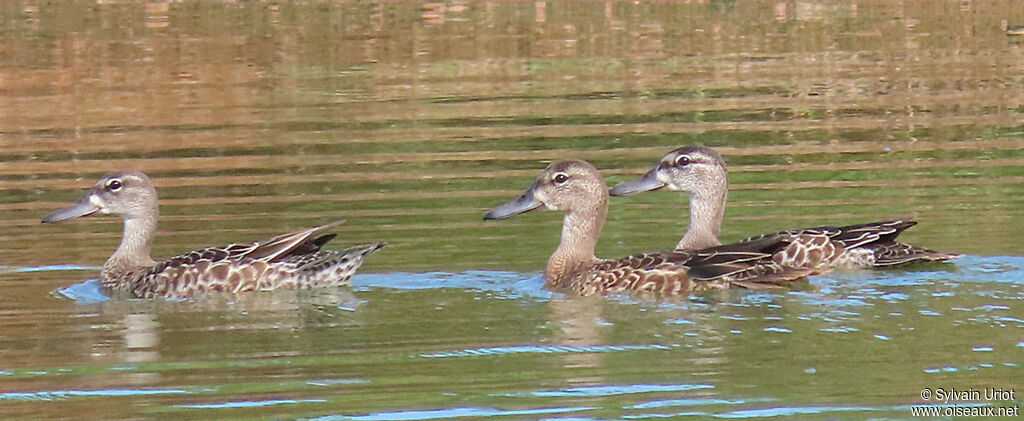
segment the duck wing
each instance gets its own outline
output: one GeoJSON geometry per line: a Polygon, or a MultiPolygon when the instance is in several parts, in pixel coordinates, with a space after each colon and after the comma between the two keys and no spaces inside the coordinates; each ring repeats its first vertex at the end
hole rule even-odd
{"type": "Polygon", "coordinates": [[[822,226],[787,230],[765,234],[740,240],[739,243],[755,241],[776,236],[781,234],[796,235],[817,235],[824,236],[833,241],[837,242],[847,249],[859,247],[869,244],[891,242],[903,231],[917,224],[915,221],[896,219],[895,220],[881,221],[843,226],[822,226]]]}
{"type": "Polygon", "coordinates": [[[917,224],[916,221],[900,219],[887,220],[842,226],[825,226],[781,231],[741,240],[741,243],[755,241],[781,234],[788,234],[800,238],[790,249],[778,256],[781,265],[806,267],[813,266],[844,266],[853,267],[894,265],[915,261],[942,261],[959,257],[959,254],[944,253],[895,241],[901,232],[917,224]]]}
{"type": "MultiPolygon", "coordinates": [[[[323,260],[325,253],[320,251],[323,245],[334,238],[336,234],[318,235],[345,222],[341,220],[325,225],[277,236],[267,240],[248,244],[231,244],[194,250],[165,260],[139,274],[130,288],[133,295],[141,297],[160,295],[171,297],[186,297],[198,292],[211,291],[239,292],[257,289],[262,277],[270,272],[280,272],[286,268],[298,268],[310,263],[323,260]]],[[[326,253],[332,256],[338,253],[326,253]]]]}
{"type": "Polygon", "coordinates": [[[805,247],[807,239],[803,236],[794,236],[787,233],[777,233],[771,236],[767,235],[748,241],[712,247],[691,252],[692,256],[685,264],[689,269],[689,275],[695,281],[707,283],[711,287],[719,287],[724,284],[748,288],[767,288],[780,287],[790,282],[799,280],[822,271],[816,264],[787,264],[781,258],[805,247]]]}
{"type": "Polygon", "coordinates": [[[675,251],[640,253],[617,259],[603,260],[592,265],[579,275],[570,287],[582,295],[631,291],[643,291],[671,295],[709,289],[720,289],[735,286],[750,288],[779,287],[817,272],[810,268],[785,267],[774,261],[773,256],[793,243],[794,237],[786,233],[745,243],[736,243],[692,251],[675,251]]]}

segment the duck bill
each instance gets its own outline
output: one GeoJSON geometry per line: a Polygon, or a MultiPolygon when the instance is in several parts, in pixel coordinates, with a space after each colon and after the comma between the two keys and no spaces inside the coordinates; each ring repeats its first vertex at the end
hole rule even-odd
{"type": "Polygon", "coordinates": [[[532,186],[518,198],[509,202],[500,205],[487,212],[484,216],[484,220],[496,220],[508,218],[514,215],[527,212],[541,207],[542,203],[536,199],[534,194],[535,188],[532,186]]]}
{"type": "Polygon", "coordinates": [[[91,192],[84,195],[73,204],[69,206],[54,211],[47,215],[42,219],[42,223],[53,223],[65,221],[71,219],[90,215],[100,210],[99,206],[92,201],[93,196],[91,192]]]}
{"type": "Polygon", "coordinates": [[[648,191],[656,190],[665,187],[666,184],[658,180],[657,173],[657,166],[643,175],[633,180],[621,183],[611,188],[609,192],[610,196],[621,196],[648,191]]]}

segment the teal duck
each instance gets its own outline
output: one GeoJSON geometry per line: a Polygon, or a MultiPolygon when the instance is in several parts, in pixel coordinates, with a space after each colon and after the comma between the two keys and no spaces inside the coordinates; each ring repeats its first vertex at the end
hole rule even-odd
{"type": "Polygon", "coordinates": [[[618,259],[600,259],[595,256],[595,246],[606,218],[608,197],[608,188],[596,169],[588,162],[576,160],[552,162],[519,198],[493,208],[484,215],[485,220],[503,219],[541,207],[563,212],[564,217],[560,244],[549,258],[544,274],[547,284],[553,288],[570,290],[583,295],[638,291],[647,291],[669,295],[734,286],[750,288],[778,287],[819,271],[813,268],[783,266],[776,260],[781,251],[792,245],[795,236],[788,234],[765,237],[745,243],[694,250],[641,253],[618,259]]]}
{"type": "Polygon", "coordinates": [[[127,293],[138,298],[161,296],[171,298],[184,298],[204,292],[222,292],[235,293],[258,290],[294,289],[340,285],[349,279],[366,257],[382,248],[385,243],[372,243],[331,251],[320,249],[337,234],[320,235],[344,221],[339,221],[249,244],[233,244],[196,250],[157,263],[149,255],[159,216],[156,189],[147,176],[140,171],[128,170],[109,174],[101,178],[74,204],[51,213],[42,219],[42,223],[55,223],[100,212],[104,214],[120,214],[124,221],[124,231],[120,245],[102,267],[101,284],[108,290],[127,293]]]}
{"type": "MultiPolygon", "coordinates": [[[[676,247],[677,250],[697,249],[719,244],[718,235],[723,218],[728,188],[726,163],[721,155],[711,148],[698,146],[684,146],[669,152],[650,170],[636,179],[619,184],[610,190],[611,195],[620,196],[663,188],[688,193],[690,200],[690,226],[676,247]]],[[[811,254],[830,267],[867,267],[888,266],[917,261],[946,261],[960,256],[956,254],[939,252],[895,241],[900,233],[917,223],[911,220],[896,219],[843,226],[825,226],[788,230],[745,239],[739,242],[753,241],[782,234],[805,236],[816,239],[802,251],[811,254]]]]}

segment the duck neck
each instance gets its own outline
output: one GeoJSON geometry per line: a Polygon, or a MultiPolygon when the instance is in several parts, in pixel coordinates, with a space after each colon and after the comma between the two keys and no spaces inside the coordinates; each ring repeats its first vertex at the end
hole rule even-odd
{"type": "Polygon", "coordinates": [[[124,229],[121,243],[115,252],[105,263],[102,274],[104,279],[119,279],[126,273],[142,268],[153,266],[155,262],[150,257],[151,244],[155,235],[158,213],[155,209],[152,213],[142,216],[124,217],[124,229]]]}
{"type": "Polygon", "coordinates": [[[720,245],[718,236],[723,218],[728,186],[724,185],[697,193],[691,193],[689,206],[690,216],[689,226],[683,237],[676,246],[676,250],[695,250],[720,245]]]}
{"type": "Polygon", "coordinates": [[[549,284],[558,287],[566,287],[578,271],[597,260],[594,251],[605,220],[607,211],[607,196],[585,207],[567,212],[564,217],[560,244],[549,259],[545,272],[545,278],[549,284]]]}

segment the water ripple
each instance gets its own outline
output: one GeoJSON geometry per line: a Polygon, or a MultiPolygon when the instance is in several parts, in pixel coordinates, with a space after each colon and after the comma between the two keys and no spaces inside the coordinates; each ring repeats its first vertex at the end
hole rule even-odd
{"type": "Polygon", "coordinates": [[[57,271],[82,270],[100,270],[102,267],[76,265],[70,264],[56,264],[54,265],[31,266],[27,267],[5,268],[0,273],[6,272],[23,273],[57,271]]]}
{"type": "Polygon", "coordinates": [[[55,290],[54,294],[73,300],[79,304],[88,304],[106,301],[110,298],[102,291],[101,283],[99,279],[90,279],[88,280],[55,290]]]}
{"type": "Polygon", "coordinates": [[[202,404],[188,404],[176,405],[174,407],[190,409],[211,409],[234,408],[244,408],[261,407],[279,405],[302,403],[322,403],[328,401],[324,399],[286,399],[284,400],[272,400],[250,401],[230,401],[218,403],[202,404]]]}
{"type": "Polygon", "coordinates": [[[323,379],[319,380],[309,380],[304,383],[314,386],[331,386],[336,385],[359,384],[364,384],[369,383],[369,380],[363,379],[323,379]]]}
{"type": "Polygon", "coordinates": [[[529,395],[541,397],[572,397],[595,396],[608,396],[645,393],[654,392],[673,392],[704,389],[714,389],[714,385],[708,384],[631,384],[627,385],[613,385],[591,386],[559,389],[555,390],[533,392],[529,395]]]}
{"type": "Polygon", "coordinates": [[[586,411],[596,409],[592,407],[560,407],[506,410],[494,408],[480,407],[462,407],[458,408],[451,408],[427,410],[416,410],[385,412],[381,412],[362,415],[333,415],[311,418],[310,421],[332,421],[349,420],[372,421],[390,421],[451,418],[509,416],[553,414],[586,411]]]}
{"type": "Polygon", "coordinates": [[[876,411],[880,408],[855,406],[838,406],[834,407],[824,406],[810,406],[808,407],[781,407],[757,409],[748,409],[733,411],[726,413],[716,414],[712,415],[717,418],[752,418],[785,417],[812,414],[821,414],[837,412],[855,412],[876,411]]]}
{"type": "Polygon", "coordinates": [[[734,399],[709,398],[693,398],[689,399],[680,399],[658,400],[646,402],[625,407],[631,409],[646,409],[685,406],[722,405],[738,405],[759,402],[767,402],[776,401],[776,399],[770,398],[734,399]]]}
{"type": "Polygon", "coordinates": [[[524,273],[504,271],[472,270],[463,272],[444,272],[440,271],[417,273],[402,272],[386,273],[374,273],[356,274],[351,279],[351,284],[356,291],[374,288],[417,289],[460,288],[499,292],[506,298],[519,298],[523,297],[548,298],[552,297],[552,292],[544,289],[544,282],[542,274],[536,273],[524,273]]]}
{"type": "Polygon", "coordinates": [[[672,348],[668,346],[657,344],[647,345],[557,345],[545,346],[531,345],[509,346],[478,348],[453,351],[420,354],[419,357],[429,358],[467,357],[493,355],[522,354],[578,353],[593,352],[608,352],[634,350],[667,350],[672,348]]]}
{"type": "Polygon", "coordinates": [[[70,398],[79,397],[100,397],[123,396],[158,395],[173,394],[188,394],[197,392],[180,389],[100,389],[98,390],[60,390],[29,392],[14,392],[0,393],[0,400],[43,401],[65,400],[70,398]]]}

